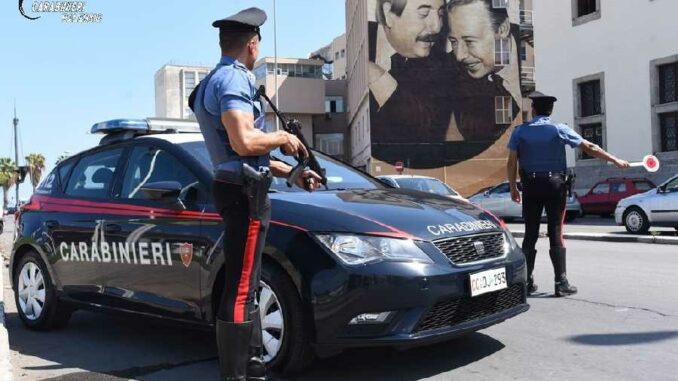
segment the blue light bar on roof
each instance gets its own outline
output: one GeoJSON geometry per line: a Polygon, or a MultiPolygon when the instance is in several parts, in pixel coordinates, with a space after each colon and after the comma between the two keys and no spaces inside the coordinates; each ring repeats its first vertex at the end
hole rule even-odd
{"type": "Polygon", "coordinates": [[[118,119],[98,123],[92,126],[91,131],[92,134],[111,134],[121,132],[134,132],[140,134],[167,133],[171,133],[188,132],[186,133],[200,132],[199,125],[195,122],[189,120],[149,118],[147,119],[118,119]]]}

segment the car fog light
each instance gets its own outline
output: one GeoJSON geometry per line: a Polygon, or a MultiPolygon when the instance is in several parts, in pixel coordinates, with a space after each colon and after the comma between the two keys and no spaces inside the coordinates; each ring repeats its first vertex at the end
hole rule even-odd
{"type": "Polygon", "coordinates": [[[372,324],[379,324],[387,322],[393,313],[391,310],[390,312],[374,313],[369,313],[361,314],[352,319],[349,324],[351,325],[372,324]]]}

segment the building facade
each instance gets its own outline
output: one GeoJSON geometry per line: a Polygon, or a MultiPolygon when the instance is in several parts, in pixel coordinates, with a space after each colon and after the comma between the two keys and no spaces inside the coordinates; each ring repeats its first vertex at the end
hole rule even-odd
{"type": "Polygon", "coordinates": [[[569,152],[569,164],[575,166],[578,175],[577,188],[581,193],[603,178],[623,175],[648,177],[658,184],[678,171],[678,45],[672,37],[678,35],[678,24],[674,21],[678,10],[678,2],[657,0],[636,2],[605,0],[535,1],[535,11],[539,16],[535,21],[535,44],[540,90],[559,97],[553,118],[570,125],[584,137],[618,156],[631,161],[640,161],[646,154],[655,153],[663,163],[660,172],[651,175],[638,168],[622,172],[598,160],[594,160],[577,151],[569,152]]]}
{"type": "Polygon", "coordinates": [[[449,0],[346,0],[348,105],[347,116],[350,132],[350,163],[377,175],[395,173],[394,163],[403,162],[407,172],[437,177],[467,195],[483,187],[493,185],[505,179],[506,147],[512,128],[531,115],[523,97],[534,89],[534,80],[532,12],[524,12],[531,4],[531,0],[449,0]]]}
{"type": "Polygon", "coordinates": [[[343,34],[336,38],[328,45],[311,53],[309,58],[321,59],[327,63],[323,67],[323,74],[325,79],[330,80],[346,80],[346,34],[343,34]]]}
{"type": "Polygon", "coordinates": [[[163,66],[156,72],[154,77],[155,97],[155,116],[159,118],[186,119],[195,119],[188,105],[188,97],[200,81],[206,77],[212,68],[201,66],[190,66],[172,65],[168,64],[163,66]]]}

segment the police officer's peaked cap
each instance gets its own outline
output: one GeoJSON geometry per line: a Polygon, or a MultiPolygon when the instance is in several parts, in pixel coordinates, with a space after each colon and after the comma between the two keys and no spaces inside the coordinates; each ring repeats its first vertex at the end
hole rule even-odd
{"type": "Polygon", "coordinates": [[[549,103],[553,103],[557,101],[557,98],[553,96],[546,95],[538,91],[535,91],[529,95],[529,98],[535,101],[549,103]]]}
{"type": "Polygon", "coordinates": [[[252,7],[241,11],[236,14],[226,18],[212,22],[213,27],[218,28],[222,31],[245,32],[254,32],[258,34],[260,39],[261,39],[260,27],[264,24],[267,19],[266,13],[262,10],[256,7],[252,7]]]}

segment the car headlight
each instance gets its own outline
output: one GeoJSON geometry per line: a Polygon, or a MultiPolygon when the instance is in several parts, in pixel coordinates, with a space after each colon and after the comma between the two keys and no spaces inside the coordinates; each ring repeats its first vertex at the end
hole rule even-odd
{"type": "Polygon", "coordinates": [[[352,234],[335,233],[331,234],[315,234],[316,238],[338,257],[342,262],[348,265],[360,265],[384,261],[398,261],[405,262],[434,263],[430,257],[425,253],[411,240],[358,235],[352,234]]]}

